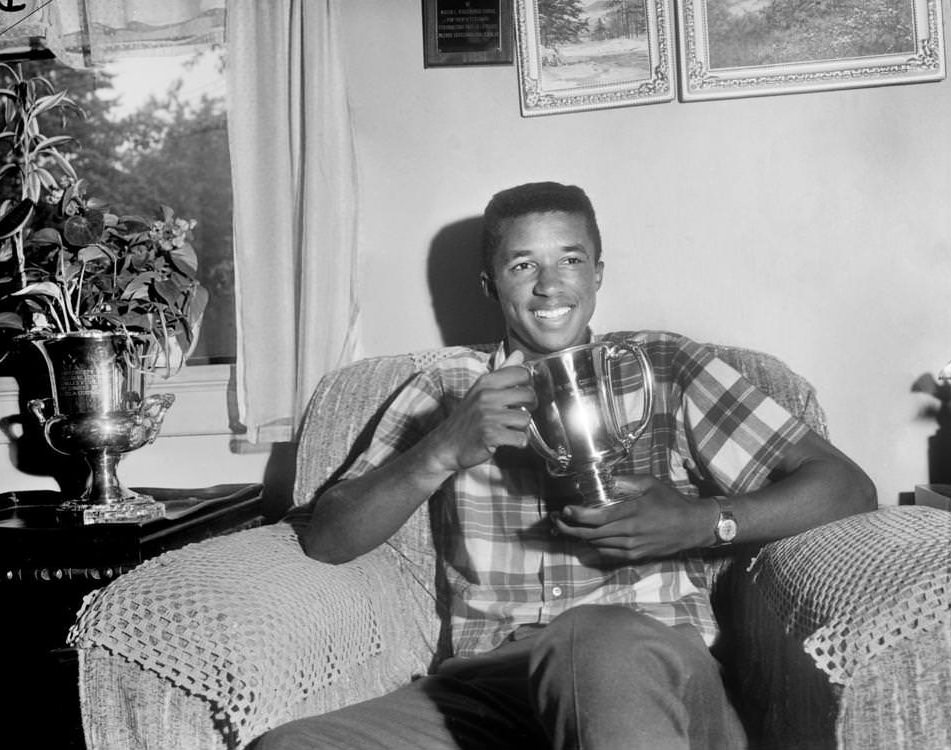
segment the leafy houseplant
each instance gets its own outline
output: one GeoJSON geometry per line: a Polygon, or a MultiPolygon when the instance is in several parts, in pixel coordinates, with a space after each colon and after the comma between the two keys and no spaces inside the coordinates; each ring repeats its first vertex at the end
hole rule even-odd
{"type": "Polygon", "coordinates": [[[105,203],[87,194],[87,182],[79,177],[59,147],[72,139],[68,136],[45,137],[41,132],[40,116],[76,108],[65,92],[54,92],[50,83],[42,77],[24,78],[19,70],[0,64],[0,70],[13,82],[0,90],[0,145],[10,145],[0,176],[12,177],[19,188],[19,199],[7,199],[0,207],[0,266],[12,269],[0,277],[0,324],[0,329],[36,337],[94,331],[121,333],[127,341],[126,354],[134,368],[150,372],[163,368],[166,375],[181,366],[196,343],[208,295],[197,279],[198,259],[190,239],[195,222],[175,217],[171,208],[163,205],[160,216],[149,218],[112,213],[105,203]]]}

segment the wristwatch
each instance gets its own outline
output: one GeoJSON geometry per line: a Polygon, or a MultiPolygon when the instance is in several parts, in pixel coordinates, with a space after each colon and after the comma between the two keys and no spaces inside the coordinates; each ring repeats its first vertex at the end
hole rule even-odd
{"type": "Polygon", "coordinates": [[[716,541],[714,545],[716,547],[724,546],[732,544],[737,534],[738,528],[737,523],[732,511],[732,508],[727,498],[723,497],[713,497],[719,508],[719,512],[714,531],[716,541]]]}

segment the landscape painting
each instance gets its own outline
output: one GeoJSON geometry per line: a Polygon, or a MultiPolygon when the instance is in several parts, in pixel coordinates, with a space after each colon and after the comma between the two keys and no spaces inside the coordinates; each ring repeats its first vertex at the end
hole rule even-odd
{"type": "Polygon", "coordinates": [[[685,100],[723,98],[942,80],[946,74],[941,0],[681,0],[679,7],[681,98],[685,100]]]}
{"type": "Polygon", "coordinates": [[[519,72],[522,115],[529,116],[672,101],[675,96],[673,67],[672,0],[516,0],[516,47],[519,72]]]}

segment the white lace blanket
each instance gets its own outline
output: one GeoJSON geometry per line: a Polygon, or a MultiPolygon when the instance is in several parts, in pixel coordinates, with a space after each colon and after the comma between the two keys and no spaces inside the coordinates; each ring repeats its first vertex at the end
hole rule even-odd
{"type": "Polygon", "coordinates": [[[753,576],[790,632],[802,638],[805,650],[834,683],[845,685],[858,668],[896,643],[922,633],[951,627],[951,513],[926,507],[902,506],[854,516],[769,545],[753,565],[753,576]]]}
{"type": "Polygon", "coordinates": [[[158,556],[87,597],[68,639],[75,648],[103,647],[155,673],[188,692],[206,699],[214,708],[231,746],[242,746],[268,728],[292,717],[287,710],[370,659],[384,660],[380,674],[392,674],[394,681],[406,681],[412,672],[424,669],[426,654],[414,654],[399,635],[407,632],[407,613],[394,589],[398,578],[385,548],[343,566],[324,565],[305,556],[290,525],[278,524],[205,541],[158,556]]]}

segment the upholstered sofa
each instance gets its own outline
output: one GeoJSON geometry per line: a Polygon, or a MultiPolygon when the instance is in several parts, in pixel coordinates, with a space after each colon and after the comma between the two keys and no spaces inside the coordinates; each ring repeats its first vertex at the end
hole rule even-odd
{"type": "MultiPolygon", "coordinates": [[[[79,654],[81,706],[88,750],[241,748],[270,727],[300,716],[330,710],[392,689],[427,669],[443,650],[441,619],[436,604],[427,508],[423,508],[386,545],[350,563],[334,567],[305,557],[295,532],[318,488],[332,480],[366,440],[381,406],[414,372],[451,350],[366,359],[326,375],[315,391],[299,436],[293,508],[284,521],[191,545],[153,559],[87,597],[69,638],[79,654]]],[[[716,649],[757,748],[949,748],[951,737],[951,514],[930,508],[893,506],[834,523],[756,550],[744,550],[716,576],[715,601],[725,634],[716,649]]],[[[817,431],[826,434],[825,417],[810,384],[773,357],[744,349],[713,347],[725,359],[817,431]]]]}

